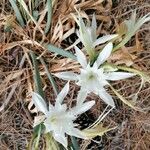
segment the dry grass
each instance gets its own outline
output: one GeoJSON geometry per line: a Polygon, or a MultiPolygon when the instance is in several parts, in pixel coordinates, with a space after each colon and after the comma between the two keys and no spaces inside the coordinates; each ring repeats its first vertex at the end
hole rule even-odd
{"type": "MultiPolygon", "coordinates": [[[[47,36],[40,32],[38,27],[39,26],[43,30],[46,22],[44,16],[39,23],[38,21],[38,26],[30,22],[24,28],[20,27],[16,21],[14,13],[7,0],[1,0],[0,7],[0,86],[0,150],[5,150],[12,149],[10,150],[24,149],[32,134],[32,129],[33,117],[36,111],[32,106],[28,94],[34,89],[32,69],[32,65],[28,51],[33,51],[37,54],[43,56],[51,72],[55,72],[65,70],[78,70],[79,65],[75,62],[69,59],[69,60],[60,56],[58,57],[54,54],[47,52],[45,48],[41,46],[42,42],[50,43],[73,52],[73,45],[77,39],[75,33],[76,25],[70,13],[76,13],[74,7],[81,10],[81,15],[88,19],[92,17],[93,12],[95,12],[97,21],[98,21],[99,25],[97,32],[99,35],[115,32],[117,25],[125,19],[129,18],[132,10],[137,9],[138,16],[142,16],[150,12],[149,0],[117,0],[113,2],[111,0],[101,3],[102,0],[63,0],[65,1],[55,0],[53,11],[53,17],[51,29],[47,36]],[[4,32],[4,27],[12,27],[11,32],[4,32]]],[[[146,84],[139,93],[137,102],[140,107],[145,108],[146,113],[137,112],[122,104],[115,96],[117,107],[105,120],[104,124],[112,126],[117,124],[118,128],[115,130],[110,132],[98,140],[99,144],[95,144],[95,149],[122,150],[120,149],[146,150],[150,150],[150,115],[149,111],[150,105],[150,88],[149,84],[146,84]]],[[[126,46],[131,48],[131,54],[135,56],[134,59],[128,57],[120,56],[119,60],[114,57],[109,61],[114,61],[119,64],[126,63],[130,61],[133,67],[149,72],[150,72],[150,36],[149,23],[143,25],[138,33],[136,38],[144,50],[132,51],[134,46],[135,49],[135,38],[126,46]]],[[[115,83],[114,85],[125,97],[130,98],[131,94],[136,93],[140,84],[140,80],[138,77],[133,79],[115,83]]],[[[52,88],[47,78],[42,65],[40,64],[40,69],[44,88],[49,100],[52,101],[55,97],[53,93],[52,88]]],[[[90,95],[87,99],[96,99],[97,104],[90,113],[95,119],[106,106],[94,95],[90,95]]],[[[71,84],[71,90],[67,100],[74,99],[73,94],[79,89],[73,84],[71,84]]],[[[91,141],[81,141],[82,149],[92,149],[90,146],[91,141]]],[[[59,91],[63,86],[65,82],[56,81],[59,91]]],[[[44,7],[41,2],[40,12],[44,15],[44,7]]],[[[70,104],[73,101],[69,101],[70,104]]]]}

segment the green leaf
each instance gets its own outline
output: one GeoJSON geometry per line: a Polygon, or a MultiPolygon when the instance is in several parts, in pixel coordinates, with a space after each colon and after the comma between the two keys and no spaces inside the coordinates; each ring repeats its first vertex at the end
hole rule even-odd
{"type": "Polygon", "coordinates": [[[40,142],[40,137],[42,133],[44,130],[44,125],[42,124],[37,125],[34,129],[34,132],[30,141],[27,147],[27,150],[38,150],[39,140],[40,142]]]}
{"type": "Polygon", "coordinates": [[[5,33],[6,32],[10,32],[12,28],[13,27],[9,25],[5,25],[4,28],[5,33]]]}
{"type": "Polygon", "coordinates": [[[45,30],[45,34],[47,34],[49,32],[51,24],[52,14],[52,1],[51,0],[47,0],[47,4],[46,5],[48,6],[46,6],[48,10],[47,19],[47,21],[45,30]]]}
{"type": "MultiPolygon", "coordinates": [[[[41,83],[40,73],[38,67],[38,65],[35,54],[32,52],[30,52],[30,54],[31,56],[34,69],[33,72],[34,76],[35,88],[36,92],[42,96],[43,98],[45,97],[44,94],[42,87],[42,81],[41,83]]],[[[29,150],[32,149],[38,150],[38,148],[41,132],[42,134],[42,129],[45,127],[41,124],[37,125],[34,129],[34,133],[32,138],[29,144],[28,148],[29,150]]]]}
{"type": "Polygon", "coordinates": [[[110,131],[116,128],[117,127],[111,128],[105,127],[104,128],[102,124],[99,124],[93,128],[89,128],[82,130],[83,133],[87,139],[91,139],[97,136],[102,136],[109,131],[110,131]]]}
{"type": "Polygon", "coordinates": [[[38,131],[37,134],[35,145],[35,149],[37,149],[39,144],[41,132],[42,130],[41,124],[40,123],[39,128],[37,131],[38,131]]]}
{"type": "Polygon", "coordinates": [[[78,144],[77,139],[75,137],[71,136],[72,146],[73,150],[79,150],[80,148],[78,144]]]}
{"type": "Polygon", "coordinates": [[[46,133],[48,134],[45,134],[46,145],[46,149],[44,150],[60,150],[58,143],[55,141],[51,135],[52,134],[46,133]]]}
{"type": "Polygon", "coordinates": [[[33,1],[34,4],[33,9],[38,7],[40,4],[40,0],[33,0],[34,2],[33,1]]]}
{"type": "Polygon", "coordinates": [[[33,12],[33,18],[37,21],[39,16],[39,12],[36,10],[34,11],[33,12]]]}
{"type": "Polygon", "coordinates": [[[36,92],[41,95],[41,97],[45,98],[43,97],[45,97],[44,94],[42,87],[42,84],[39,71],[38,66],[38,65],[35,54],[33,52],[29,53],[31,54],[31,56],[33,64],[34,70],[33,69],[34,76],[34,80],[35,84],[36,92]]]}
{"type": "Polygon", "coordinates": [[[13,9],[14,10],[18,21],[21,26],[24,27],[25,25],[23,18],[18,7],[16,3],[16,0],[9,0],[9,2],[10,2],[13,9]]]}
{"type": "Polygon", "coordinates": [[[49,44],[45,46],[46,48],[46,50],[47,48],[49,52],[53,52],[65,57],[70,58],[74,60],[77,60],[76,56],[73,54],[60,48],[54,46],[50,44],[49,44]]]}
{"type": "Polygon", "coordinates": [[[42,64],[43,65],[49,79],[52,85],[54,92],[56,96],[58,95],[58,91],[57,86],[53,78],[53,77],[49,71],[46,64],[42,58],[40,58],[40,60],[42,64]]]}

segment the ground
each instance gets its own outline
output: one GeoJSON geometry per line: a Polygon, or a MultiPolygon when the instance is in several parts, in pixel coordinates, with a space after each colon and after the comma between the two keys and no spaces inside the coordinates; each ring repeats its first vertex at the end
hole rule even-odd
{"type": "MultiPolygon", "coordinates": [[[[35,52],[38,56],[42,55],[51,74],[59,71],[70,70],[78,71],[79,66],[76,62],[61,56],[56,56],[55,54],[45,50],[36,43],[32,44],[32,42],[37,41],[40,43],[50,43],[58,47],[74,52],[72,44],[76,41],[77,37],[75,33],[77,26],[70,13],[76,13],[75,6],[78,10],[80,9],[82,15],[89,20],[92,18],[92,14],[95,13],[98,24],[97,34],[100,35],[113,33],[117,30],[117,26],[126,19],[129,19],[133,10],[137,11],[137,17],[143,16],[150,12],[149,0],[100,0],[66,0],[62,1],[60,0],[54,1],[51,29],[46,36],[39,29],[39,26],[42,30],[46,23],[46,17],[42,18],[37,28],[34,23],[29,21],[24,27],[20,26],[16,19],[15,14],[8,0],[1,0],[0,7],[0,150],[22,150],[26,149],[27,144],[31,139],[33,131],[33,121],[36,111],[31,102],[30,92],[34,89],[33,68],[29,52],[31,51],[35,52]]],[[[115,110],[106,117],[103,122],[105,126],[116,126],[117,128],[100,137],[95,138],[93,141],[79,141],[82,150],[103,150],[101,149],[108,150],[150,150],[150,101],[150,84],[146,82],[138,94],[136,102],[138,106],[142,108],[144,112],[135,111],[124,104],[109,90],[115,100],[116,106],[115,110]]],[[[150,75],[150,23],[146,23],[126,45],[125,52],[122,56],[122,51],[111,57],[109,61],[115,62],[117,64],[125,64],[140,70],[144,71],[150,75]]],[[[92,94],[87,97],[88,101],[92,99],[96,100],[96,104],[92,110],[80,116],[80,117],[76,122],[83,128],[94,122],[94,121],[104,109],[105,105],[102,101],[93,94],[92,94]]],[[[140,79],[138,76],[130,79],[116,82],[111,84],[127,99],[133,97],[133,94],[137,92],[140,85],[140,79]]],[[[42,65],[39,60],[39,66],[44,90],[47,96],[47,101],[53,102],[55,97],[54,93],[42,65]]],[[[71,90],[65,101],[74,99],[78,89],[79,89],[75,84],[71,83],[71,90]]],[[[60,91],[65,82],[54,77],[59,90],[60,91]]],[[[40,3],[39,12],[44,15],[44,1],[40,3]]],[[[81,44],[77,45],[82,48],[81,44]]],[[[69,104],[73,102],[70,100],[69,104]]]]}

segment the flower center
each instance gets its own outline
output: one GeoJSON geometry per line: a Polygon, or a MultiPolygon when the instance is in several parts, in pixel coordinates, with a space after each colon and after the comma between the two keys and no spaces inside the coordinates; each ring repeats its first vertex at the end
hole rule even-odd
{"type": "Polygon", "coordinates": [[[57,116],[53,116],[49,118],[50,123],[57,124],[58,120],[56,117],[57,116]]]}
{"type": "Polygon", "coordinates": [[[94,80],[95,78],[95,74],[92,72],[91,71],[88,75],[88,80],[94,80]]]}

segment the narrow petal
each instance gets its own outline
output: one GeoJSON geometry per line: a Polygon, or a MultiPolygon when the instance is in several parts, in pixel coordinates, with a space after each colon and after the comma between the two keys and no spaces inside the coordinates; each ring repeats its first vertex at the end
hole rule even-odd
{"type": "Polygon", "coordinates": [[[100,90],[98,95],[99,95],[102,100],[107,104],[113,107],[115,107],[115,105],[113,100],[110,94],[109,95],[105,89],[101,89],[103,90],[100,90]]]}
{"type": "Polygon", "coordinates": [[[56,73],[54,74],[55,76],[64,80],[77,80],[77,74],[76,74],[72,72],[59,72],[61,73],[56,73]]]}
{"type": "Polygon", "coordinates": [[[58,111],[63,111],[63,112],[67,110],[67,105],[66,104],[62,104],[57,101],[55,103],[55,110],[58,111]]]}
{"type": "Polygon", "coordinates": [[[93,68],[96,72],[99,67],[96,62],[95,62],[92,68],[93,68]]]}
{"type": "Polygon", "coordinates": [[[93,14],[92,21],[92,27],[93,31],[92,34],[93,40],[95,43],[96,37],[97,39],[96,30],[97,26],[95,14],[93,14]]]}
{"type": "Polygon", "coordinates": [[[69,89],[69,82],[67,82],[67,83],[58,95],[57,94],[56,102],[61,104],[64,99],[68,93],[69,89]]]}
{"type": "Polygon", "coordinates": [[[53,131],[53,129],[51,125],[47,119],[44,123],[45,127],[45,133],[47,133],[53,131]]]}
{"type": "Polygon", "coordinates": [[[50,101],[49,103],[49,112],[52,111],[53,111],[54,107],[55,106],[51,105],[50,101]]]}
{"type": "Polygon", "coordinates": [[[93,45],[94,45],[94,47],[98,45],[102,44],[113,39],[114,38],[115,38],[119,35],[115,34],[111,34],[113,35],[107,35],[99,38],[95,41],[93,45]]]}
{"type": "Polygon", "coordinates": [[[58,142],[62,144],[66,149],[68,144],[67,141],[67,136],[66,138],[65,133],[60,131],[61,132],[54,132],[53,135],[54,139],[58,142]]]}
{"type": "Polygon", "coordinates": [[[35,105],[37,109],[45,114],[47,114],[48,111],[47,106],[44,100],[43,99],[38,93],[32,92],[32,98],[33,102],[35,105]]]}
{"type": "Polygon", "coordinates": [[[93,14],[92,21],[92,27],[96,33],[96,31],[97,26],[95,14],[93,14]]]}
{"type": "Polygon", "coordinates": [[[108,43],[103,49],[100,53],[96,61],[97,65],[99,66],[107,60],[110,55],[112,51],[113,45],[112,43],[108,43]]]}
{"type": "Polygon", "coordinates": [[[71,110],[74,115],[78,115],[83,113],[89,110],[95,103],[95,101],[88,101],[90,102],[86,102],[80,105],[78,105],[72,108],[72,110],[71,110]]]}
{"type": "Polygon", "coordinates": [[[120,72],[111,72],[107,74],[106,75],[106,79],[109,80],[114,81],[128,78],[135,76],[135,74],[134,73],[120,72]]]}
{"type": "Polygon", "coordinates": [[[85,56],[83,52],[76,46],[75,45],[75,50],[78,62],[80,63],[83,68],[86,68],[87,64],[87,61],[85,56]]]}
{"type": "Polygon", "coordinates": [[[86,138],[82,132],[81,130],[80,132],[80,130],[76,128],[73,128],[66,131],[67,134],[78,138],[85,139],[86,139],[86,138]]]}
{"type": "Polygon", "coordinates": [[[78,92],[77,101],[77,105],[80,105],[84,102],[86,98],[88,93],[85,91],[81,90],[78,92]]]}

